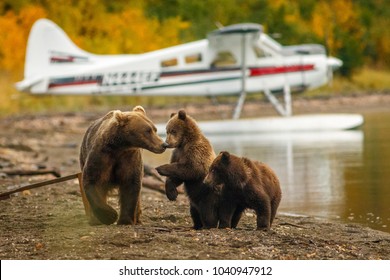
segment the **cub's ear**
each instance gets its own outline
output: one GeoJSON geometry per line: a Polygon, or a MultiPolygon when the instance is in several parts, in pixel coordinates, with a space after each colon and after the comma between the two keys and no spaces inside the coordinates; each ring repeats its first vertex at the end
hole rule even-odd
{"type": "Polygon", "coordinates": [[[186,112],[184,110],[180,110],[178,113],[178,115],[179,119],[184,120],[186,119],[186,112]]]}
{"type": "Polygon", "coordinates": [[[170,118],[171,118],[177,114],[175,113],[171,113],[170,118]]]}
{"type": "Polygon", "coordinates": [[[139,105],[135,107],[134,107],[133,111],[135,112],[142,113],[144,115],[146,115],[145,109],[141,106],[139,105]]]}
{"type": "Polygon", "coordinates": [[[220,151],[221,159],[222,163],[227,164],[229,163],[230,159],[230,153],[226,151],[222,151],[221,153],[220,151]]]}

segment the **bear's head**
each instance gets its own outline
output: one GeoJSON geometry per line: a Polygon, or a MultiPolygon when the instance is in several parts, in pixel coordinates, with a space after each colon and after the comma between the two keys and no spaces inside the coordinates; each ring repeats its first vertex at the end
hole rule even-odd
{"type": "Polygon", "coordinates": [[[204,180],[205,183],[211,185],[216,185],[223,184],[226,174],[228,171],[230,163],[230,153],[225,151],[223,151],[215,158],[211,165],[209,169],[209,171],[205,179],[204,180]]]}
{"type": "Polygon", "coordinates": [[[211,165],[208,173],[204,181],[206,184],[213,185],[225,184],[225,186],[227,182],[229,185],[236,184],[241,185],[242,183],[247,181],[247,173],[246,166],[239,157],[233,155],[226,151],[222,151],[214,160],[211,165]]]}
{"type": "Polygon", "coordinates": [[[113,149],[133,147],[146,149],[155,153],[161,153],[165,151],[166,147],[166,143],[157,134],[157,129],[151,120],[146,116],[146,112],[142,106],[136,106],[132,111],[126,112],[122,112],[119,110],[112,111],[105,116],[107,120],[105,124],[101,129],[101,135],[106,137],[108,146],[113,149]]]}
{"type": "Polygon", "coordinates": [[[166,132],[167,136],[166,138],[167,148],[177,148],[182,146],[186,143],[190,142],[192,138],[199,137],[200,133],[199,129],[194,119],[188,115],[186,113],[184,110],[179,110],[178,113],[172,113],[170,119],[167,124],[166,128],[166,132]]]}

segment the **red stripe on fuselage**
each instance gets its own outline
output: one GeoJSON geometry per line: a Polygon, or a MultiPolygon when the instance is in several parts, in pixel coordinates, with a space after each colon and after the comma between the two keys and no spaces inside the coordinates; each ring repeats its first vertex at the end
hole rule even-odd
{"type": "MultiPolygon", "coordinates": [[[[286,73],[307,71],[314,70],[314,64],[307,64],[305,65],[298,65],[282,66],[256,67],[247,67],[250,71],[250,77],[268,75],[282,74],[286,73]]],[[[231,68],[215,68],[194,70],[174,71],[170,72],[170,71],[160,73],[162,74],[159,76],[163,78],[168,77],[174,77],[188,75],[207,74],[211,74],[224,73],[234,71],[241,71],[241,68],[237,67],[231,68]]]]}
{"type": "Polygon", "coordinates": [[[289,66],[269,67],[253,68],[249,68],[250,72],[250,76],[256,76],[271,75],[288,73],[293,72],[300,72],[314,70],[314,66],[313,64],[310,64],[306,65],[293,65],[289,66]]]}
{"type": "Polygon", "coordinates": [[[95,80],[90,80],[92,81],[76,81],[60,83],[50,83],[48,87],[49,88],[53,88],[67,86],[74,86],[83,85],[96,84],[99,82],[95,80]]]}
{"type": "Polygon", "coordinates": [[[51,57],[50,62],[55,63],[67,62],[71,63],[74,62],[74,58],[72,57],[51,57]]]}

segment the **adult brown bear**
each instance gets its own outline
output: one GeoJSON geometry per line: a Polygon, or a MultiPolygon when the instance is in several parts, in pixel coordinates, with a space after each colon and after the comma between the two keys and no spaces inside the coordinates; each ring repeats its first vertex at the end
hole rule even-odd
{"type": "Polygon", "coordinates": [[[82,143],[80,153],[80,164],[83,175],[83,183],[86,196],[91,206],[93,216],[89,218],[91,224],[101,223],[106,224],[112,224],[118,219],[117,224],[136,224],[140,222],[139,218],[141,213],[140,202],[141,181],[143,176],[143,165],[141,153],[141,149],[146,149],[155,153],[160,153],[164,152],[166,148],[166,143],[156,134],[156,128],[150,119],[146,115],[145,110],[140,106],[136,106],[131,112],[111,111],[101,118],[95,121],[90,125],[85,134],[82,143]],[[107,194],[109,190],[115,186],[119,186],[119,193],[120,211],[119,220],[116,210],[107,204],[107,194]]]}
{"type": "Polygon", "coordinates": [[[167,197],[171,200],[175,200],[178,194],[176,188],[183,183],[187,195],[190,201],[190,213],[194,224],[194,228],[197,229],[217,227],[218,224],[217,205],[216,201],[219,196],[219,186],[212,187],[204,183],[203,181],[215,156],[214,151],[209,141],[203,134],[194,119],[188,115],[184,110],[180,110],[177,114],[172,114],[170,119],[167,124],[166,129],[167,136],[166,141],[168,148],[174,148],[171,158],[170,163],[162,165],[156,168],[159,174],[167,177],[165,186],[167,197]]]}
{"type": "Polygon", "coordinates": [[[223,186],[219,203],[219,228],[235,228],[239,221],[244,210],[248,208],[255,210],[257,217],[257,229],[262,229],[269,230],[276,214],[282,195],[279,181],[276,175],[270,167],[263,163],[243,157],[241,158],[224,151],[217,156],[211,165],[207,176],[204,183],[216,186],[222,184],[223,186]]]}

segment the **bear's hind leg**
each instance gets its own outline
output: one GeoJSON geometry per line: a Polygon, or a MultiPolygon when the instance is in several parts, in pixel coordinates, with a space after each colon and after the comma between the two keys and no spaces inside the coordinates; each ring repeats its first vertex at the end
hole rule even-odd
{"type": "Polygon", "coordinates": [[[203,225],[201,219],[199,211],[192,205],[190,207],[190,213],[194,224],[193,228],[196,230],[202,229],[203,225]]]}
{"type": "Polygon", "coordinates": [[[218,210],[216,206],[216,203],[211,199],[207,200],[199,205],[199,211],[203,226],[203,229],[217,228],[218,224],[218,210]]]}
{"type": "Polygon", "coordinates": [[[270,229],[271,213],[271,206],[269,201],[265,201],[263,200],[256,206],[258,207],[251,208],[255,210],[257,217],[257,230],[264,230],[268,231],[270,229]]]}
{"type": "Polygon", "coordinates": [[[280,194],[279,196],[273,199],[271,203],[271,211],[270,226],[272,226],[274,218],[275,218],[278,207],[280,203],[281,199],[280,194]]]}
{"type": "Polygon", "coordinates": [[[236,228],[241,218],[243,211],[244,213],[245,207],[238,205],[236,209],[233,214],[231,221],[231,228],[236,228]]]}

